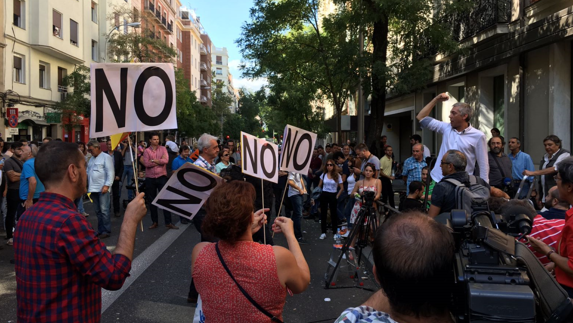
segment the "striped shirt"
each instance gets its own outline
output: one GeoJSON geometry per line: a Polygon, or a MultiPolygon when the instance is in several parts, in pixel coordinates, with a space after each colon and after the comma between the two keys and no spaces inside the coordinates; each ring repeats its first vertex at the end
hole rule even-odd
{"type": "MultiPolygon", "coordinates": [[[[565,220],[559,219],[548,220],[541,216],[542,215],[538,215],[534,218],[532,230],[530,236],[531,236],[541,241],[549,246],[557,251],[557,244],[561,236],[561,233],[565,224],[565,220]]],[[[551,262],[545,255],[534,251],[532,247],[529,247],[540,261],[543,265],[547,264],[551,262]]]]}

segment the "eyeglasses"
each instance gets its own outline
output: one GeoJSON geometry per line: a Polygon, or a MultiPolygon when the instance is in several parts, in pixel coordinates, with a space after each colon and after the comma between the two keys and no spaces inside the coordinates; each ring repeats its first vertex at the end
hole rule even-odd
{"type": "Polygon", "coordinates": [[[331,164],[328,164],[325,166],[329,167],[333,167],[335,165],[331,164]]]}
{"type": "Polygon", "coordinates": [[[222,156],[227,157],[229,156],[229,154],[225,154],[222,156]]]}

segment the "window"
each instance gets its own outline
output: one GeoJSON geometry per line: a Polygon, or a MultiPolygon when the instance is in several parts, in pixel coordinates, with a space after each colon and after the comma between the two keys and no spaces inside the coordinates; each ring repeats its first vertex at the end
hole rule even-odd
{"type": "Polygon", "coordinates": [[[139,20],[139,12],[134,6],[133,11],[133,22],[138,22],[139,20]]]}
{"type": "Polygon", "coordinates": [[[75,46],[78,46],[78,23],[73,20],[70,19],[70,43],[75,46]]]}
{"type": "Polygon", "coordinates": [[[23,1],[19,0],[14,0],[13,3],[13,25],[17,26],[21,28],[24,28],[24,24],[23,15],[25,11],[25,4],[23,1]]]}
{"type": "Polygon", "coordinates": [[[219,65],[223,65],[222,58],[222,56],[216,56],[216,64],[219,65]]]}
{"type": "Polygon", "coordinates": [[[50,80],[49,73],[50,68],[48,63],[42,62],[40,60],[39,69],[39,87],[44,89],[48,89],[50,88],[49,81],[50,80]]]}
{"type": "Polygon", "coordinates": [[[222,68],[217,68],[216,71],[216,75],[222,75],[223,73],[222,72],[222,68]]]}
{"type": "Polygon", "coordinates": [[[97,5],[93,0],[91,3],[91,16],[92,22],[97,23],[97,5]]]}
{"type": "Polygon", "coordinates": [[[93,40],[92,41],[92,60],[94,61],[98,61],[98,52],[97,41],[93,40]]]}
{"type": "Polygon", "coordinates": [[[53,13],[53,34],[54,36],[62,39],[63,38],[62,27],[62,14],[54,10],[53,13]]]}
{"type": "Polygon", "coordinates": [[[128,33],[127,19],[124,18],[123,20],[124,34],[127,35],[128,33]]]}
{"type": "Polygon", "coordinates": [[[119,27],[120,24],[119,15],[120,14],[116,13],[114,15],[114,25],[117,27],[119,27]]]}
{"type": "Polygon", "coordinates": [[[21,83],[25,83],[24,76],[24,60],[23,56],[21,56],[15,55],[13,61],[13,78],[14,82],[21,83]]]}
{"type": "Polygon", "coordinates": [[[505,101],[505,91],[504,86],[505,88],[505,82],[504,75],[500,75],[493,78],[493,92],[494,100],[493,104],[494,120],[494,127],[498,128],[503,136],[504,130],[504,123],[505,101]]]}
{"type": "Polygon", "coordinates": [[[66,93],[67,92],[67,88],[68,87],[64,86],[64,79],[66,78],[67,74],[67,70],[61,67],[58,67],[58,92],[66,93]]]}

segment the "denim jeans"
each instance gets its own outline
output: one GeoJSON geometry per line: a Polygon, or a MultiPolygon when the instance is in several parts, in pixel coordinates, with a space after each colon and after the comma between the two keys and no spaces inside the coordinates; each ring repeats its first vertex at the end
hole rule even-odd
{"type": "Polygon", "coordinates": [[[352,210],[356,201],[354,197],[348,196],[345,207],[343,212],[344,212],[345,219],[347,220],[347,224],[349,228],[352,228],[352,223],[350,223],[350,219],[352,210]]]}
{"type": "Polygon", "coordinates": [[[75,203],[77,206],[78,212],[82,214],[86,212],[85,211],[83,203],[83,196],[81,197],[75,201],[75,203]]]}
{"type": "MultiPolygon", "coordinates": [[[[134,173],[133,168],[130,163],[130,165],[124,165],[124,168],[123,173],[121,179],[120,188],[123,188],[124,183],[126,185],[124,186],[129,186],[133,183],[134,173]]],[[[135,196],[134,190],[132,189],[128,189],[128,200],[132,200],[135,196]]]]}
{"type": "Polygon", "coordinates": [[[111,193],[109,192],[104,194],[100,192],[93,192],[89,195],[92,198],[95,209],[97,215],[98,223],[98,234],[111,234],[111,223],[110,219],[111,199],[111,193]]]}
{"type": "Polygon", "coordinates": [[[302,217],[303,199],[303,195],[297,194],[290,197],[289,198],[291,202],[293,211],[292,214],[293,225],[295,236],[297,239],[302,238],[302,230],[301,225],[302,217]]]}
{"type": "Polygon", "coordinates": [[[345,211],[346,202],[348,195],[346,190],[343,190],[340,194],[340,195],[337,201],[337,214],[340,221],[344,220],[345,218],[344,209],[345,211]]]}
{"type": "MultiPolygon", "coordinates": [[[[157,178],[146,178],[145,183],[146,188],[145,193],[147,202],[149,202],[150,206],[151,219],[153,223],[158,223],[158,207],[150,203],[154,201],[158,193],[163,187],[167,181],[167,176],[162,176],[157,178]]],[[[163,210],[164,220],[166,225],[172,224],[171,214],[169,211],[163,210]]]]}

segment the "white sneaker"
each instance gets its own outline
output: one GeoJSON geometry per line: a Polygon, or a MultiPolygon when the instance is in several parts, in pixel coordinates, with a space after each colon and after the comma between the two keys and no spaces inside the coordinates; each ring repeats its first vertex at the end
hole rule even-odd
{"type": "Polygon", "coordinates": [[[322,233],[320,237],[321,240],[324,240],[326,238],[326,234],[324,233],[322,233]]]}

